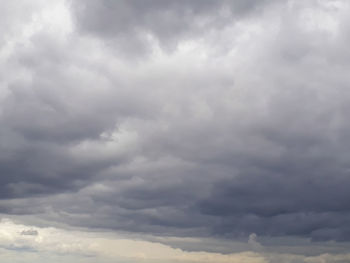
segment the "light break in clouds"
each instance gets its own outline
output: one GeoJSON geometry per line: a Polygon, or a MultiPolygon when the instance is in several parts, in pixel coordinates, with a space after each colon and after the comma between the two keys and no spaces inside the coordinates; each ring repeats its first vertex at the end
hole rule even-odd
{"type": "Polygon", "coordinates": [[[350,125],[348,119],[350,115],[350,55],[348,47],[350,43],[349,2],[344,0],[173,0],[31,0],[13,0],[0,2],[0,216],[0,262],[154,262],[337,263],[349,262],[350,234],[350,125]]]}

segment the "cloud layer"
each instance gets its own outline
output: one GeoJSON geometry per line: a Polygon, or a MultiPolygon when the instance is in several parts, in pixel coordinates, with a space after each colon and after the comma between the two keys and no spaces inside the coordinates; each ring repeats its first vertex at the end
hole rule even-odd
{"type": "MultiPolygon", "coordinates": [[[[107,235],[99,232],[89,233],[78,231],[69,231],[56,228],[31,228],[31,231],[37,231],[36,235],[22,235],[23,231],[28,231],[27,226],[12,222],[11,220],[3,219],[0,223],[1,228],[0,235],[0,249],[4,262],[26,262],[30,261],[41,262],[63,262],[96,262],[97,259],[100,262],[107,263],[116,261],[126,263],[141,262],[189,262],[212,263],[216,262],[223,263],[229,262],[234,263],[272,263],[276,262],[291,263],[338,263],[347,262],[350,258],[349,254],[340,254],[336,255],[328,254],[322,254],[315,256],[303,256],[284,253],[277,254],[262,252],[247,252],[226,254],[198,251],[200,252],[191,252],[173,248],[159,243],[127,239],[121,236],[111,235],[107,235]]],[[[250,236],[249,240],[250,244],[252,239],[250,236]]]]}
{"type": "MultiPolygon", "coordinates": [[[[23,6],[14,2],[0,4],[2,19],[0,46],[0,213],[9,216],[22,216],[23,220],[33,220],[37,224],[63,224],[71,226],[165,236],[238,239],[251,240],[256,248],[260,246],[252,233],[266,241],[270,238],[303,238],[315,241],[350,241],[349,146],[349,51],[348,3],[344,1],[222,1],[94,1],[57,1],[53,3],[37,0],[23,6]]],[[[36,236],[33,229],[23,231],[23,236],[36,236]]],[[[318,262],[316,258],[304,262],[318,262]]]]}

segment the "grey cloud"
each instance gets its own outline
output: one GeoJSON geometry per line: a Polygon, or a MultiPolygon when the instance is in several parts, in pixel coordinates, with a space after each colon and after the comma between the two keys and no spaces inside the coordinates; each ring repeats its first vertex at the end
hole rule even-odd
{"type": "Polygon", "coordinates": [[[21,231],[21,235],[30,236],[36,236],[40,233],[36,230],[34,229],[27,229],[29,230],[25,230],[21,231]]]}
{"type": "MultiPolygon", "coordinates": [[[[8,92],[1,106],[0,129],[1,139],[0,170],[3,175],[0,180],[2,185],[1,198],[27,197],[31,196],[53,194],[58,192],[75,190],[85,185],[102,170],[113,164],[126,161],[125,157],[113,158],[113,160],[104,160],[99,163],[94,163],[81,160],[70,149],[90,139],[98,139],[102,133],[114,130],[120,120],[136,115],[140,118],[149,118],[149,112],[152,112],[152,106],[142,105],[137,102],[138,98],[133,99],[124,88],[114,89],[115,85],[122,85],[115,82],[111,83],[107,76],[94,78],[94,69],[79,64],[84,62],[84,54],[76,54],[77,50],[72,49],[70,54],[64,51],[73,47],[69,46],[70,42],[62,41],[57,41],[48,32],[40,32],[31,38],[14,44],[14,48],[6,63],[8,75],[2,88],[8,92]],[[11,79],[13,70],[17,72],[17,76],[11,79]],[[101,92],[97,91],[99,85],[103,87],[101,92]],[[93,77],[93,82],[87,79],[93,77]]],[[[102,143],[109,140],[101,139],[102,143]]]]}
{"type": "Polygon", "coordinates": [[[1,20],[0,30],[1,34],[0,41],[0,45],[6,45],[8,40],[11,36],[16,35],[20,31],[24,24],[29,23],[31,20],[33,15],[38,8],[41,8],[41,4],[40,1],[23,2],[18,0],[8,2],[4,2],[0,4],[1,20]]]}
{"type": "Polygon", "coordinates": [[[305,12],[319,8],[309,3],[306,9],[288,6],[285,1],[280,8],[269,5],[278,1],[118,1],[77,1],[72,3],[72,15],[77,27],[61,38],[51,31],[43,29],[24,40],[16,40],[5,62],[1,64],[4,94],[1,98],[0,133],[0,211],[9,214],[32,214],[43,220],[91,228],[99,228],[158,235],[216,237],[246,240],[252,232],[261,237],[303,237],[318,241],[332,240],[343,241],[350,240],[349,173],[349,127],[348,60],[339,61],[339,53],[334,49],[346,50],[342,33],[347,30],[344,25],[334,37],[323,30],[306,28],[305,12]],[[194,50],[175,53],[161,52],[154,60],[126,61],[132,54],[121,54],[105,47],[101,42],[124,40],[134,54],[134,44],[144,48],[144,33],[150,33],[165,45],[201,38],[194,50]],[[265,17],[254,12],[260,8],[268,9],[275,15],[265,17]],[[230,52],[218,54],[214,51],[222,46],[230,46],[230,52]],[[228,13],[218,11],[223,4],[229,7],[228,13]],[[86,37],[86,32],[93,34],[93,38],[86,37]],[[215,28],[213,35],[209,28],[215,28]]]}
{"type": "Polygon", "coordinates": [[[100,37],[103,41],[110,42],[113,48],[116,48],[128,53],[130,57],[133,53],[139,54],[149,50],[152,44],[146,34],[151,34],[160,44],[162,48],[173,50],[182,39],[190,39],[201,34],[207,30],[224,27],[230,24],[232,20],[239,19],[246,15],[258,10],[262,10],[264,6],[278,1],[261,1],[251,0],[247,1],[237,0],[227,0],[213,1],[211,0],[199,1],[192,0],[188,1],[164,1],[158,0],[136,1],[99,1],[91,0],[87,1],[73,1],[72,3],[76,25],[81,31],[100,37]]]}

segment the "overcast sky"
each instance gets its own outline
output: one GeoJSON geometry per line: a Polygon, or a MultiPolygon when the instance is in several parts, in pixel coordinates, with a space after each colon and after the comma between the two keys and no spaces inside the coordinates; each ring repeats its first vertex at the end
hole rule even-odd
{"type": "Polygon", "coordinates": [[[3,263],[37,262],[166,263],[343,263],[350,262],[350,63],[350,2],[345,0],[17,0],[0,2],[0,258],[3,263]]]}

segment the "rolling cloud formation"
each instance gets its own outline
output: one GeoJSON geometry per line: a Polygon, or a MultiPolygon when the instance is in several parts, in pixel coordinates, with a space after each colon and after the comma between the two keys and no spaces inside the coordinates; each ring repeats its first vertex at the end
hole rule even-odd
{"type": "MultiPolygon", "coordinates": [[[[316,242],[327,241],[350,242],[350,103],[349,2],[338,0],[310,1],[264,0],[174,1],[162,0],[126,1],[98,0],[55,1],[51,3],[41,0],[26,2],[17,0],[1,2],[0,52],[0,213],[9,216],[20,216],[72,226],[166,236],[206,238],[251,239],[257,244],[256,238],[306,238],[316,242]]],[[[21,234],[34,237],[39,233],[35,230],[26,230],[21,234]]]]}

